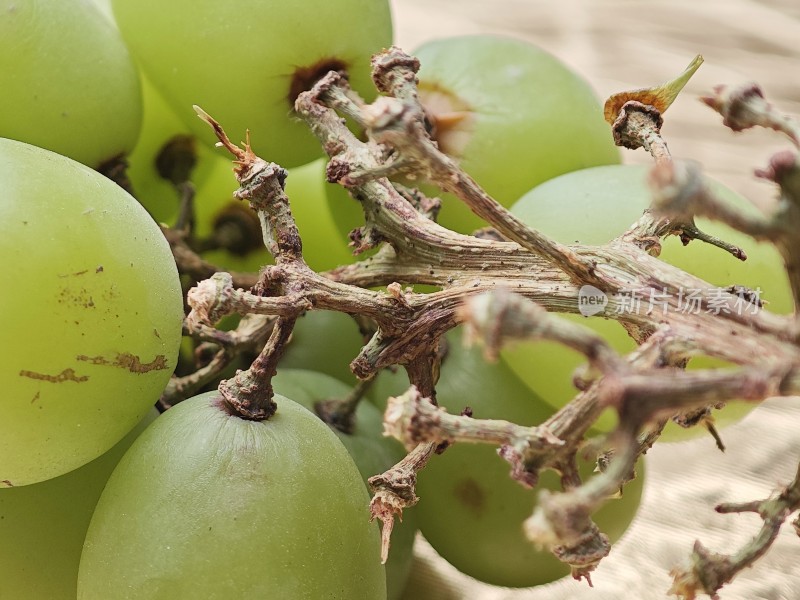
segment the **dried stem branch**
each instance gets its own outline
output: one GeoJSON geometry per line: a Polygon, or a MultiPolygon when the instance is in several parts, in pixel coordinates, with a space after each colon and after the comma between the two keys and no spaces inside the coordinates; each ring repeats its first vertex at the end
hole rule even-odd
{"type": "Polygon", "coordinates": [[[661,162],[667,162],[671,160],[671,154],[665,141],[660,132],[663,122],[662,113],[652,106],[631,99],[621,107],[618,117],[612,126],[612,130],[616,144],[631,149],[643,148],[651,154],[657,164],[661,162]]]}
{"type": "Polygon", "coordinates": [[[403,510],[416,504],[419,500],[415,492],[417,474],[427,463],[437,450],[437,444],[431,443],[424,443],[417,446],[409,452],[403,460],[386,472],[369,478],[368,482],[374,494],[370,506],[372,519],[378,518],[382,523],[382,563],[386,562],[388,555],[395,516],[402,518],[403,510]]]}
{"type": "Polygon", "coordinates": [[[765,99],[763,91],[757,84],[752,83],[734,87],[722,85],[714,87],[712,95],[701,97],[700,100],[723,116],[723,124],[734,131],[742,131],[749,128],[758,127],[768,128],[783,133],[793,142],[796,147],[800,148],[800,123],[796,120],[781,113],[765,99]]]}
{"type": "MultiPolygon", "coordinates": [[[[680,211],[695,211],[698,215],[712,216],[741,231],[757,239],[774,243],[783,256],[796,307],[800,301],[800,252],[796,244],[797,230],[792,228],[800,221],[800,212],[797,205],[787,203],[768,219],[759,215],[747,214],[733,210],[718,198],[705,185],[694,185],[694,190],[690,193],[681,193],[691,186],[690,180],[700,180],[701,176],[697,165],[693,163],[680,163],[671,168],[654,171],[652,178],[654,187],[657,191],[656,201],[658,210],[668,214],[680,211]]],[[[798,170],[796,166],[792,165],[792,169],[798,170]]]]}
{"type": "MultiPolygon", "coordinates": [[[[186,240],[186,232],[184,231],[162,226],[162,230],[170,246],[180,273],[190,276],[195,282],[210,278],[216,273],[224,270],[205,260],[190,247],[186,240]]],[[[254,273],[231,273],[232,283],[237,288],[250,289],[258,282],[258,275],[254,273]]]]}
{"type": "Polygon", "coordinates": [[[246,352],[256,352],[263,348],[274,326],[276,319],[270,316],[260,315],[244,315],[235,331],[226,332],[214,329],[207,325],[203,325],[193,331],[185,331],[196,339],[209,341],[217,350],[209,362],[191,374],[181,377],[173,376],[160,397],[159,404],[166,409],[181,401],[194,395],[202,388],[213,381],[219,380],[221,374],[237,357],[246,352]],[[203,335],[210,330],[217,335],[209,336],[203,335]]]}
{"type": "MultiPolygon", "coordinates": [[[[229,409],[248,418],[267,418],[272,410],[270,381],[297,315],[308,309],[334,310],[374,320],[378,329],[350,366],[365,381],[389,365],[404,365],[414,388],[389,405],[389,426],[414,448],[400,464],[369,481],[375,490],[371,513],[383,521],[384,559],[394,517],[416,502],[416,474],[434,454],[455,440],[498,444],[516,479],[533,486],[541,469],[559,469],[568,492],[544,495],[527,531],[572,566],[577,577],[586,577],[608,550],[608,542],[589,517],[631,477],[636,460],[653,443],[668,417],[736,397],[755,400],[800,392],[800,351],[795,318],[775,315],[733,290],[719,289],[657,259],[661,237],[672,234],[701,239],[744,260],[742,250],[699,232],[692,221],[696,213],[720,219],[755,237],[776,243],[784,256],[796,298],[800,298],[800,181],[795,155],[776,157],[762,174],[780,185],[784,201],[778,214],[762,218],[748,216],[714,198],[691,167],[675,163],[660,132],[662,109],[633,100],[625,103],[613,127],[618,143],[646,149],[654,157],[658,213],[646,213],[632,228],[604,247],[562,245],[523,223],[491,198],[428,137],[416,89],[418,62],[394,47],[373,58],[373,79],[383,95],[369,105],[356,95],[339,73],[330,73],[297,99],[296,108],[330,157],[326,177],[345,186],[364,208],[365,225],[356,235],[357,249],[381,246],[374,257],[324,274],[315,273],[304,263],[300,238],[283,188],[284,170],[231,143],[218,123],[201,113],[236,159],[234,169],[242,188],[235,194],[256,209],[276,265],[263,268],[250,292],[234,277],[220,274],[197,286],[190,295],[192,310],[186,324],[194,333],[214,340],[213,324],[226,313],[257,313],[275,319],[270,337],[252,367],[219,386],[229,409]],[[574,400],[544,423],[534,428],[449,415],[435,407],[440,337],[464,319],[485,336],[491,356],[505,339],[542,338],[557,340],[585,354],[592,369],[575,379],[581,389],[574,400]],[[464,236],[440,227],[422,213],[435,213],[437,202],[399,189],[388,177],[406,174],[424,178],[458,197],[500,234],[496,238],[464,236]],[[641,345],[627,357],[619,357],[600,339],[583,328],[563,322],[548,312],[580,312],[579,291],[589,285],[608,300],[602,316],[619,320],[641,345]],[[589,430],[606,406],[616,407],[620,418],[608,467],[583,485],[571,465],[589,430]],[[683,372],[680,368],[693,355],[717,357],[738,366],[730,370],[683,372]],[[631,309],[624,296],[631,288],[664,300],[657,310],[631,309]],[[680,290],[702,289],[695,312],[681,310],[680,290]],[[400,283],[429,284],[440,289],[423,295],[403,290],[400,283]],[[362,142],[346,127],[342,114],[365,128],[368,140],[362,142]]],[[[797,123],[780,115],[753,93],[735,101],[721,93],[712,103],[737,127],[760,125],[783,131],[797,144],[797,123]]],[[[185,252],[178,238],[172,243],[187,270],[205,274],[210,266],[185,252]]],[[[218,335],[221,358],[246,336],[218,335]]]]}
{"type": "Polygon", "coordinates": [[[552,446],[563,446],[563,441],[556,437],[546,427],[523,427],[507,421],[491,419],[474,419],[470,417],[453,415],[448,414],[445,409],[437,407],[428,399],[423,397],[413,385],[406,393],[389,399],[384,420],[385,434],[396,438],[410,448],[424,442],[432,442],[439,444],[459,441],[471,443],[485,443],[511,447],[523,457],[528,450],[542,451],[552,446]]]}
{"type": "Polygon", "coordinates": [[[759,514],[763,521],[762,527],[754,538],[738,551],[730,555],[721,554],[709,551],[699,541],[694,544],[690,566],[672,571],[673,585],[669,592],[687,600],[694,600],[698,592],[707,594],[714,600],[719,598],[716,592],[727,583],[733,580],[738,573],[751,565],[767,552],[777,537],[782,526],[792,513],[800,510],[800,465],[793,481],[771,498],[759,501],[731,504],[723,504],[716,507],[717,512],[725,514],[747,512],[753,512],[759,514]]]}

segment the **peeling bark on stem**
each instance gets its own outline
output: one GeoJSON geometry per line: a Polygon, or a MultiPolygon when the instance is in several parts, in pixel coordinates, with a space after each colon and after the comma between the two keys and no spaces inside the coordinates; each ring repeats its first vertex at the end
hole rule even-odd
{"type": "MultiPolygon", "coordinates": [[[[209,371],[216,370],[238,345],[271,334],[254,365],[219,387],[232,411],[246,418],[267,418],[272,410],[270,381],[296,318],[304,310],[331,309],[374,321],[378,329],[351,364],[356,375],[366,380],[389,365],[404,365],[414,388],[391,403],[386,426],[412,447],[407,457],[393,468],[370,479],[373,490],[372,514],[383,521],[384,561],[394,518],[416,502],[416,473],[451,441],[495,443],[512,466],[512,477],[532,486],[543,469],[559,470],[567,492],[542,494],[538,510],[525,525],[530,535],[572,566],[575,577],[586,577],[610,548],[590,514],[630,479],[636,461],[655,441],[667,418],[735,397],[753,400],[800,393],[800,330],[796,315],[787,318],[764,310],[734,311],[741,298],[732,290],[717,297],[704,293],[697,313],[685,313],[676,305],[679,289],[713,290],[712,286],[657,259],[662,236],[676,234],[715,245],[738,259],[747,258],[740,249],[699,232],[692,221],[697,214],[718,219],[756,238],[774,242],[783,255],[796,300],[800,299],[800,167],[795,153],[777,154],[760,174],[780,186],[782,201],[775,214],[755,217],[741,213],[712,195],[695,166],[674,161],[660,132],[663,109],[637,101],[625,101],[613,126],[618,143],[647,150],[656,164],[652,179],[657,204],[630,229],[605,246],[562,245],[524,224],[496,202],[428,137],[416,90],[418,62],[394,47],[373,58],[373,79],[384,96],[368,105],[352,91],[339,73],[330,73],[297,99],[296,108],[331,158],[326,176],[346,187],[361,203],[365,216],[358,249],[381,246],[373,258],[318,275],[303,262],[301,241],[283,188],[284,170],[230,143],[221,126],[199,110],[234,157],[240,198],[248,200],[262,223],[265,244],[275,257],[275,265],[263,269],[250,292],[240,276],[217,275],[193,289],[187,329],[221,348],[209,371]],[[487,354],[494,358],[505,339],[546,338],[583,352],[590,366],[577,379],[581,389],[574,400],[540,426],[530,427],[447,414],[435,405],[441,336],[464,320],[487,342],[487,354]],[[436,202],[398,189],[389,177],[410,173],[429,180],[459,198],[498,232],[495,238],[464,236],[445,229],[425,216],[436,212],[436,202]],[[641,345],[622,358],[597,336],[550,313],[578,313],[578,289],[592,284],[610,298],[608,316],[619,320],[641,345]],[[611,436],[606,469],[583,484],[574,469],[575,456],[603,409],[612,405],[619,414],[619,429],[611,436]],[[633,288],[667,294],[665,310],[654,312],[613,311],[619,291],[633,288]],[[214,322],[230,312],[263,315],[259,331],[215,332],[214,322]],[[679,367],[696,354],[732,362],[734,369],[685,372],[679,367]],[[434,285],[440,289],[427,295],[404,291],[403,283],[434,285]],[[346,126],[342,114],[365,128],[367,141],[360,141],[346,126]],[[364,288],[386,286],[386,292],[364,288]]],[[[676,578],[676,590],[689,598],[694,589],[712,593],[762,554],[797,504],[797,479],[775,501],[745,505],[762,513],[766,524],[752,546],[731,559],[710,554],[697,545],[695,570],[676,578]]],[[[758,88],[719,90],[706,101],[736,130],[762,125],[783,133],[798,147],[800,126],[767,103],[758,88]]],[[[170,241],[185,270],[205,274],[210,269],[175,236],[170,241]]],[[[174,385],[178,391],[206,377],[206,372],[174,385]]]]}

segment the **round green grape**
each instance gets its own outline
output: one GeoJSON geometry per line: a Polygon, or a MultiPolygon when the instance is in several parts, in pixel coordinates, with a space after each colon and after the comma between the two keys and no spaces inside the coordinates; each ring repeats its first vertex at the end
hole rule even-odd
{"type": "MultiPolygon", "coordinates": [[[[520,199],[510,210],[526,223],[562,243],[603,244],[623,233],[649,207],[651,195],[646,181],[648,166],[610,165],[572,172],[541,184],[520,199]]],[[[722,250],[699,241],[693,241],[685,247],[675,235],[663,240],[660,258],[706,281],[713,288],[741,285],[761,290],[767,308],[785,314],[792,309],[792,297],[781,257],[771,244],[760,243],[719,223],[700,218],[696,222],[700,229],[744,249],[748,258],[743,263],[722,250]]],[[[556,342],[518,343],[503,350],[502,357],[521,379],[546,401],[556,407],[561,407],[574,397],[577,391],[572,384],[572,375],[576,367],[586,362],[582,355],[556,342]]],[[[564,317],[590,327],[599,333],[619,352],[624,353],[634,350],[635,344],[620,324],[601,313],[595,316],[563,315],[564,317]]],[[[752,403],[732,402],[717,417],[719,423],[734,422],[756,406],[752,403]]],[[[756,211],[747,201],[719,183],[711,181],[713,188],[722,198],[743,210],[756,211]]],[[[671,422],[661,438],[665,440],[680,439],[703,432],[702,426],[685,429],[671,422]]],[[[690,368],[720,366],[719,361],[699,357],[690,361],[690,368]]],[[[599,425],[603,430],[612,427],[616,419],[609,413],[599,425]]],[[[649,297],[644,294],[641,306],[643,311],[648,309],[649,297]]],[[[683,291],[688,300],[691,289],[683,291]]]]}
{"type": "Polygon", "coordinates": [[[217,391],[184,401],[162,415],[133,445],[115,470],[100,499],[89,528],[81,560],[78,583],[78,600],[113,598],[117,600],[164,598],[279,598],[386,599],[385,571],[380,562],[380,542],[376,523],[369,523],[368,497],[359,472],[339,439],[324,423],[306,409],[284,397],[276,395],[278,410],[268,421],[247,421],[225,411],[217,391]]]}
{"type": "Polygon", "coordinates": [[[161,393],[175,366],[180,342],[183,305],[177,270],[167,242],[146,211],[116,184],[75,161],[30,145],[0,138],[0,278],[12,292],[0,297],[0,311],[5,317],[3,344],[0,348],[0,389],[0,486],[19,486],[46,480],[79,467],[107,451],[138,423],[161,393]]]}
{"type": "MultiPolygon", "coordinates": [[[[382,415],[375,406],[365,400],[357,406],[352,430],[333,429],[349,452],[360,472],[368,491],[367,478],[384,472],[402,460],[406,453],[398,441],[383,436],[382,415]]],[[[326,374],[302,369],[281,369],[272,381],[275,393],[288,397],[318,415],[315,403],[331,399],[345,399],[352,391],[352,387],[326,374]]],[[[396,600],[400,598],[410,573],[413,556],[413,546],[417,529],[415,510],[409,509],[403,512],[402,522],[397,522],[392,532],[390,553],[386,564],[387,596],[389,600],[396,600]]]]}
{"type": "Polygon", "coordinates": [[[113,0],[112,5],[118,26],[143,69],[199,139],[210,145],[217,141],[208,127],[195,116],[192,105],[199,105],[222,124],[233,140],[243,140],[246,129],[251,131],[254,151],[260,156],[288,168],[306,163],[322,155],[320,144],[304,124],[292,116],[295,97],[329,70],[346,69],[354,89],[374,96],[369,65],[370,55],[391,44],[392,30],[389,3],[385,0],[344,0],[337,2],[282,2],[275,0],[248,0],[234,5],[216,0],[176,0],[166,3],[155,0],[113,0]]]}
{"type": "MultiPolygon", "coordinates": [[[[479,580],[496,585],[518,587],[538,585],[559,579],[569,573],[569,569],[548,551],[540,550],[524,536],[522,524],[536,506],[538,489],[561,490],[558,476],[552,472],[542,473],[537,489],[526,489],[509,477],[511,466],[497,455],[497,448],[489,445],[457,442],[439,456],[434,456],[419,474],[416,490],[420,500],[416,508],[421,532],[439,554],[459,570],[479,580]]],[[[464,348],[458,329],[447,334],[448,350],[436,388],[438,403],[452,414],[458,414],[469,406],[475,418],[508,420],[521,425],[540,425],[548,419],[555,410],[533,392],[502,362],[487,363],[478,347],[464,348]]],[[[628,527],[636,513],[644,483],[643,464],[639,462],[636,479],[626,485],[620,498],[611,500],[593,516],[600,529],[613,540],[618,539],[628,527]]],[[[384,405],[388,396],[396,396],[407,389],[408,381],[404,374],[383,372],[379,376],[372,393],[379,405],[384,405]]],[[[587,461],[581,464],[581,475],[585,479],[591,476],[595,463],[587,461]]]]}
{"type": "MultiPolygon", "coordinates": [[[[167,147],[182,149],[181,158],[191,161],[190,156],[194,156],[195,161],[200,162],[200,149],[186,127],[146,77],[142,74],[143,110],[143,122],[140,136],[128,159],[127,175],[130,181],[134,195],[153,217],[158,222],[174,226],[179,210],[179,198],[173,182],[164,176],[169,169],[161,168],[162,151],[167,147]]],[[[203,173],[209,171],[198,167],[193,170],[191,178],[195,185],[201,185],[204,178],[203,173]]],[[[211,158],[210,152],[206,150],[205,159],[211,158]]]]}
{"type": "Polygon", "coordinates": [[[365,342],[355,321],[347,314],[330,311],[314,310],[308,312],[297,321],[289,344],[279,363],[279,368],[307,369],[327,374],[352,386],[356,379],[349,366],[359,353],[365,342]]]}
{"type": "Polygon", "coordinates": [[[60,153],[95,169],[132,151],[139,134],[142,118],[141,93],[138,73],[116,28],[91,0],[64,2],[60,0],[0,0],[0,103],[0,136],[25,142],[60,153]]]}
{"type": "Polygon", "coordinates": [[[139,435],[159,414],[153,407],[135,428],[108,452],[80,468],[50,480],[28,486],[0,489],[0,575],[3,597],[36,600],[75,600],[79,563],[85,537],[94,510],[101,493],[113,470],[125,452],[139,435]]]}
{"type": "MultiPolygon", "coordinates": [[[[533,186],[563,173],[598,165],[619,163],[619,153],[613,141],[610,129],[603,119],[601,103],[586,81],[556,58],[529,42],[492,35],[471,35],[439,39],[425,43],[413,53],[420,59],[419,98],[432,125],[431,134],[441,150],[458,161],[462,169],[500,203],[508,207],[533,186]]],[[[463,234],[487,225],[453,196],[444,193],[439,223],[463,234]]],[[[342,233],[364,224],[356,203],[342,203],[338,193],[332,193],[329,202],[342,233]]],[[[432,195],[441,195],[433,186],[423,185],[423,190],[432,195]]]]}

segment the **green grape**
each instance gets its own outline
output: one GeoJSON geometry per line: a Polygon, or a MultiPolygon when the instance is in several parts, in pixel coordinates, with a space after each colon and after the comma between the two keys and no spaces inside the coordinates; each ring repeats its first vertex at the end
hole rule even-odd
{"type": "Polygon", "coordinates": [[[140,130],[142,117],[141,94],[138,74],[118,31],[91,0],[0,0],[0,114],[0,136],[22,141],[57,152],[96,169],[132,150],[140,130]]]}
{"type": "Polygon", "coordinates": [[[287,168],[304,164],[321,155],[320,144],[304,124],[292,117],[294,99],[302,90],[310,88],[316,78],[330,70],[347,69],[352,87],[367,94],[373,89],[370,79],[369,58],[391,43],[392,31],[389,4],[386,0],[344,0],[337,2],[280,2],[276,0],[249,0],[233,5],[215,0],[176,0],[166,3],[153,0],[112,0],[115,18],[124,37],[144,70],[199,139],[211,145],[217,141],[207,126],[196,118],[191,105],[199,105],[220,122],[234,141],[242,139],[247,129],[251,131],[254,150],[261,157],[278,163],[287,168]]]}
{"type": "MultiPolygon", "coordinates": [[[[195,160],[200,162],[200,151],[186,127],[149,81],[146,76],[142,75],[143,109],[144,118],[140,137],[129,157],[127,174],[135,196],[157,222],[174,225],[179,213],[179,198],[173,182],[163,176],[159,169],[159,157],[163,149],[173,142],[173,147],[182,149],[181,157],[187,161],[192,154],[195,160]]],[[[195,168],[191,178],[195,185],[202,185],[203,174],[210,169],[195,168]]],[[[211,158],[210,152],[202,156],[207,160],[211,158]]]]}
{"type": "Polygon", "coordinates": [[[78,600],[180,598],[382,599],[386,597],[385,571],[379,560],[380,544],[377,525],[369,522],[368,497],[356,466],[335,434],[306,409],[284,397],[276,396],[278,411],[267,421],[247,421],[225,411],[217,391],[184,401],[162,415],[133,445],[115,470],[100,499],[89,528],[81,560],[78,583],[78,600]]]}
{"type": "Polygon", "coordinates": [[[111,0],[93,0],[94,3],[107,19],[113,23],[114,23],[113,12],[111,5],[111,0]]]}
{"type": "MultiPolygon", "coordinates": [[[[479,580],[496,585],[522,587],[544,584],[567,575],[570,570],[548,551],[538,550],[524,535],[522,523],[534,510],[539,488],[560,490],[559,478],[552,472],[543,473],[535,490],[527,490],[509,477],[510,465],[496,454],[496,446],[458,442],[439,456],[434,456],[419,474],[416,490],[420,500],[416,508],[421,532],[439,554],[459,570],[479,580]]],[[[478,347],[464,348],[458,329],[447,334],[448,350],[436,388],[438,403],[454,415],[470,406],[474,418],[503,419],[522,425],[539,425],[551,416],[553,409],[533,392],[503,363],[487,363],[478,347]]],[[[636,513],[643,487],[643,464],[637,466],[637,477],[625,486],[622,498],[612,499],[592,517],[613,542],[624,533],[636,513]]],[[[389,396],[396,396],[408,389],[408,381],[404,374],[383,372],[379,377],[371,394],[381,406],[389,396]]],[[[581,474],[585,479],[591,476],[595,463],[586,462],[581,464],[581,474]]]]}
{"type": "MultiPolygon", "coordinates": [[[[143,96],[144,119],[140,137],[129,157],[127,174],[137,198],[156,221],[171,225],[175,223],[179,213],[179,198],[173,183],[166,175],[171,169],[180,174],[185,173],[186,161],[193,157],[195,165],[189,177],[195,187],[196,235],[201,238],[218,237],[218,243],[231,246],[205,251],[203,257],[222,268],[234,271],[256,271],[262,266],[273,262],[264,246],[258,219],[245,203],[234,199],[233,194],[238,186],[233,174],[230,157],[216,148],[211,149],[196,143],[195,138],[145,74],[140,74],[143,96]]],[[[312,269],[319,271],[330,269],[353,261],[346,236],[340,236],[330,217],[324,196],[326,188],[337,187],[325,182],[325,161],[319,160],[290,170],[286,190],[290,198],[293,215],[302,236],[305,260],[312,269]]],[[[111,20],[111,0],[95,0],[111,20]]]]}
{"type": "MultiPolygon", "coordinates": [[[[384,472],[399,462],[406,454],[403,448],[397,441],[383,436],[382,416],[375,406],[363,400],[356,410],[353,429],[349,432],[333,428],[353,459],[367,486],[367,478],[384,472]]],[[[352,387],[328,375],[304,369],[281,369],[272,382],[275,393],[288,397],[316,414],[315,403],[329,399],[345,399],[352,391],[352,387]]],[[[392,532],[390,553],[386,565],[388,600],[396,600],[401,596],[410,572],[413,556],[413,545],[417,528],[414,509],[404,511],[402,523],[397,523],[392,532]]]]}
{"type": "MultiPolygon", "coordinates": [[[[195,201],[196,235],[199,239],[214,239],[219,248],[202,252],[205,259],[221,268],[234,271],[257,271],[263,266],[274,262],[265,247],[257,214],[250,208],[248,203],[234,198],[233,194],[238,188],[230,160],[220,155],[205,159],[207,174],[204,181],[198,185],[195,201]]],[[[292,212],[302,239],[304,259],[313,270],[322,271],[353,262],[353,255],[348,251],[346,238],[339,235],[327,211],[324,194],[324,162],[320,160],[290,170],[285,186],[292,212]]]]}
{"type": "Polygon", "coordinates": [[[211,239],[217,234],[214,244],[224,246],[202,252],[204,258],[228,271],[255,271],[272,261],[264,246],[257,217],[246,203],[233,199],[233,193],[238,187],[230,160],[219,151],[201,146],[144,74],[142,76],[145,117],[140,138],[129,158],[128,175],[137,199],[158,222],[174,225],[178,219],[180,207],[179,193],[175,184],[188,180],[194,185],[195,238],[211,239]],[[215,229],[223,230],[219,235],[215,229]]]}
{"type": "Polygon", "coordinates": [[[62,156],[16,141],[0,139],[0,257],[0,277],[13,292],[0,297],[0,311],[6,318],[0,356],[0,386],[4,391],[0,404],[0,486],[20,486],[48,479],[73,470],[104,453],[130,431],[157,399],[176,364],[183,315],[181,291],[173,257],[162,234],[143,208],[118,186],[93,170],[62,156]]]}
{"type": "Polygon", "coordinates": [[[198,182],[194,200],[195,222],[194,235],[202,249],[200,253],[203,258],[223,270],[238,272],[256,272],[263,266],[274,262],[263,241],[261,226],[256,212],[250,208],[248,203],[234,198],[234,193],[239,187],[234,174],[232,162],[223,155],[216,153],[205,157],[199,167],[204,173],[202,182],[198,182]]]}
{"type": "MultiPolygon", "coordinates": [[[[290,200],[291,208],[303,242],[303,254],[308,265],[317,272],[352,263],[355,259],[348,245],[349,240],[346,235],[341,235],[328,209],[327,194],[330,188],[339,188],[347,196],[341,186],[327,183],[325,176],[325,160],[321,159],[310,164],[290,170],[286,185],[286,192],[290,200]]],[[[348,198],[351,204],[356,203],[348,198]]]]}
{"type": "MultiPolygon", "coordinates": [[[[434,126],[434,135],[443,151],[459,160],[460,166],[500,203],[508,206],[534,185],[563,173],[593,166],[619,162],[619,153],[614,145],[610,131],[602,116],[602,106],[587,82],[554,57],[530,43],[509,38],[482,35],[457,37],[429,42],[414,51],[421,63],[419,75],[420,98],[434,126]]],[[[466,233],[484,224],[459,201],[447,197],[439,219],[444,226],[466,233]]]]}
{"type": "Polygon", "coordinates": [[[327,374],[352,386],[356,379],[349,366],[359,353],[365,343],[354,320],[347,314],[330,311],[313,310],[308,312],[297,321],[293,331],[291,341],[279,363],[279,368],[307,369],[327,374]]]}
{"type": "MultiPolygon", "coordinates": [[[[534,188],[512,207],[512,212],[530,225],[562,243],[603,244],[619,235],[638,219],[650,203],[650,193],[646,181],[648,167],[613,165],[592,168],[563,175],[534,188]]],[[[708,282],[714,287],[725,287],[736,284],[761,289],[768,309],[784,314],[792,310],[792,297],[781,258],[772,244],[760,243],[717,222],[697,218],[697,224],[700,229],[744,249],[748,257],[743,263],[721,249],[693,240],[686,248],[675,235],[663,240],[660,258],[708,282]]],[[[502,351],[503,358],[519,377],[546,401],[556,407],[562,406],[574,397],[577,391],[572,384],[572,375],[576,367],[586,362],[583,356],[555,342],[526,342],[511,346],[502,351]]],[[[635,347],[634,342],[617,322],[599,314],[595,316],[564,315],[564,317],[590,327],[599,333],[619,352],[626,353],[635,347]]],[[[754,407],[753,403],[731,402],[725,410],[714,414],[719,423],[735,422],[754,407]]],[[[755,210],[747,201],[720,184],[712,181],[713,189],[727,201],[744,210],[755,210]]],[[[702,426],[686,429],[670,423],[661,438],[665,440],[681,439],[704,432],[702,426]]],[[[720,366],[721,362],[699,357],[690,361],[690,368],[720,366]]],[[[598,426],[607,430],[614,425],[615,419],[609,414],[598,426]]],[[[648,310],[648,301],[645,297],[641,310],[648,310]]]]}
{"type": "MultiPolygon", "coordinates": [[[[619,162],[619,153],[613,142],[611,132],[603,117],[601,104],[587,82],[552,55],[525,41],[489,35],[471,35],[439,39],[425,43],[413,53],[420,59],[419,98],[432,125],[432,135],[443,152],[458,160],[461,167],[501,204],[509,206],[532,187],[546,180],[570,171],[619,162]]],[[[487,225],[453,196],[445,193],[439,223],[463,234],[487,225]]],[[[363,224],[363,215],[331,196],[331,211],[339,211],[340,228],[344,233],[363,224]]],[[[441,193],[430,186],[422,185],[422,189],[433,196],[441,193]]]]}
{"type": "Polygon", "coordinates": [[[114,468],[135,439],[159,414],[153,407],[138,425],[110,450],[81,468],[47,481],[24,487],[0,489],[0,578],[3,598],[33,600],[74,600],[76,595],[78,571],[83,544],[90,520],[102,491],[114,468]]]}
{"type": "Polygon", "coordinates": [[[337,183],[332,184],[327,182],[324,184],[325,202],[327,211],[335,225],[340,237],[344,242],[349,244],[349,234],[355,229],[365,225],[365,216],[360,202],[353,198],[345,188],[337,183]]]}

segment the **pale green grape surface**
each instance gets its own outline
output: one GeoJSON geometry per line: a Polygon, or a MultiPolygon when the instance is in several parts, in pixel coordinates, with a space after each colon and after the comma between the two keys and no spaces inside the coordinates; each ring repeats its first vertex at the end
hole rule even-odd
{"type": "MultiPolygon", "coordinates": [[[[647,182],[648,166],[610,165],[572,172],[541,184],[522,197],[510,210],[526,223],[562,243],[597,245],[606,243],[623,233],[650,205],[651,195],[647,182]]],[[[684,246],[675,235],[663,240],[660,258],[706,281],[710,292],[732,285],[741,285],[760,290],[767,309],[780,313],[790,312],[792,305],[792,297],[781,257],[771,244],[761,243],[720,223],[698,218],[696,223],[700,229],[744,249],[748,258],[743,263],[723,250],[696,240],[684,246]]],[[[533,341],[511,345],[501,353],[503,358],[523,380],[546,401],[558,408],[578,394],[571,381],[574,370],[586,361],[582,355],[555,342],[533,341]]],[[[598,331],[620,354],[634,350],[635,344],[620,324],[602,313],[594,316],[562,315],[598,331]]],[[[663,310],[657,295],[650,307],[651,296],[645,291],[632,289],[624,293],[630,309],[638,304],[640,311],[663,310]]],[[[710,181],[712,188],[726,201],[743,210],[757,210],[742,197],[715,181],[710,181]]],[[[717,414],[721,423],[735,421],[754,407],[754,403],[733,403],[717,414]]],[[[670,423],[663,437],[668,440],[704,431],[701,426],[686,431],[670,423]]],[[[701,357],[690,361],[690,368],[720,366],[720,362],[701,357]]],[[[688,285],[684,292],[683,309],[694,310],[688,301],[693,288],[688,285]]],[[[600,425],[604,430],[615,425],[614,416],[608,413],[600,425]]],[[[743,305],[740,310],[754,310],[743,305]]]]}
{"type": "MultiPolygon", "coordinates": [[[[587,81],[555,57],[529,42],[500,36],[474,35],[439,39],[423,44],[415,52],[421,63],[419,74],[420,98],[436,127],[433,132],[443,151],[456,159],[461,167],[501,204],[507,207],[535,185],[564,173],[598,165],[619,163],[619,153],[613,142],[610,129],[603,119],[601,103],[587,81]]],[[[452,195],[445,195],[439,223],[466,234],[485,224],[452,195]]]]}
{"type": "Polygon", "coordinates": [[[73,470],[104,453],[134,427],[158,398],[174,368],[180,342],[183,307],[177,270],[166,240],[144,209],[117,185],[96,172],[68,158],[19,142],[0,138],[0,277],[8,291],[0,296],[0,310],[5,320],[0,357],[0,485],[17,486],[38,482],[73,470]]]}
{"type": "MultiPolygon", "coordinates": [[[[402,460],[406,453],[403,447],[396,440],[383,436],[383,416],[376,407],[364,399],[357,407],[352,431],[341,431],[333,429],[352,457],[361,474],[368,492],[368,478],[386,471],[402,460]]],[[[272,381],[275,393],[288,397],[316,414],[315,403],[331,399],[345,399],[352,391],[352,387],[326,374],[304,369],[281,369],[272,381]]],[[[415,509],[404,510],[402,521],[396,520],[392,533],[390,553],[386,564],[387,594],[389,600],[397,600],[402,594],[411,569],[415,536],[417,530],[415,509]]]]}
{"type": "Polygon", "coordinates": [[[101,497],[88,531],[80,567],[78,590],[79,600],[109,599],[200,598],[211,600],[277,598],[289,600],[325,598],[347,600],[359,598],[381,600],[386,598],[385,571],[379,560],[379,537],[376,523],[369,523],[368,498],[358,470],[337,436],[317,416],[283,396],[275,396],[279,410],[267,421],[248,421],[232,415],[221,408],[218,393],[212,392],[186,400],[163,414],[136,442],[118,465],[101,497]]]}
{"type": "Polygon", "coordinates": [[[0,136],[22,141],[54,151],[95,168],[132,150],[138,137],[142,119],[142,105],[139,77],[131,57],[117,30],[92,0],[0,0],[0,136]]]}
{"type": "Polygon", "coordinates": [[[110,450],[98,458],[80,468],[53,479],[28,486],[0,489],[0,598],[27,600],[74,600],[76,596],[78,571],[85,536],[95,507],[105,485],[113,470],[125,452],[142,431],[158,416],[158,411],[153,407],[135,428],[110,450]]]}
{"type": "Polygon", "coordinates": [[[294,96],[301,90],[292,88],[295,73],[302,71],[325,73],[322,63],[347,68],[353,88],[368,94],[374,89],[369,78],[369,59],[372,54],[391,44],[392,32],[389,4],[384,0],[344,0],[337,2],[281,2],[277,0],[245,0],[234,4],[212,0],[112,0],[114,15],[121,32],[146,73],[184,121],[200,139],[211,145],[216,141],[208,126],[195,117],[192,105],[198,105],[220,122],[234,142],[243,141],[246,129],[251,131],[254,151],[260,156],[287,168],[307,163],[322,154],[320,144],[304,124],[292,116],[294,96]]]}

